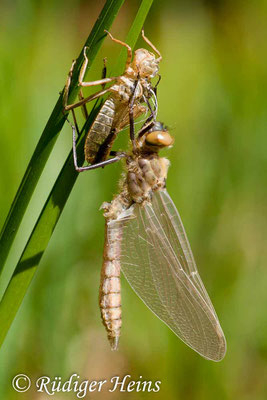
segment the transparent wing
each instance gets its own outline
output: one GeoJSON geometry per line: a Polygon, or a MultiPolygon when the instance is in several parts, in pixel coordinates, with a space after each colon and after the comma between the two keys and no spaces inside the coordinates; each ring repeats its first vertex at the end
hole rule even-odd
{"type": "Polygon", "coordinates": [[[141,206],[137,204],[133,205],[121,219],[111,222],[110,228],[119,224],[123,229],[121,248],[121,262],[122,270],[128,281],[136,293],[153,312],[180,338],[188,345],[204,357],[218,362],[224,357],[226,349],[226,342],[216,314],[214,309],[198,273],[194,259],[179,214],[166,190],[156,192],[153,196],[152,203],[141,206]]]}

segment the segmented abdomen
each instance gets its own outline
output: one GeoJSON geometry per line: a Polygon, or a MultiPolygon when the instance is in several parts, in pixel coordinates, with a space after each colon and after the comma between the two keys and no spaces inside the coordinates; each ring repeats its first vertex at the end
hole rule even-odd
{"type": "Polygon", "coordinates": [[[115,113],[115,106],[114,99],[111,97],[105,101],[95,119],[87,135],[85,143],[84,150],[85,158],[88,163],[93,164],[95,160],[101,145],[105,142],[111,131],[114,119],[115,113]]]}
{"type": "Polygon", "coordinates": [[[105,240],[103,258],[103,263],[101,271],[101,277],[99,293],[99,299],[101,315],[103,323],[107,331],[112,351],[117,349],[120,335],[120,330],[122,321],[121,318],[121,294],[120,271],[120,257],[121,251],[122,229],[118,224],[114,227],[113,221],[106,221],[105,230],[105,240]]]}

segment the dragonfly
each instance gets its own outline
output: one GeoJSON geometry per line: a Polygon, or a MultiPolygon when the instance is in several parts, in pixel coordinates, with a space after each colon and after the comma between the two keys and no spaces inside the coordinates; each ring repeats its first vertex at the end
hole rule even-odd
{"type": "Polygon", "coordinates": [[[76,140],[73,139],[73,144],[75,168],[79,172],[105,166],[118,161],[125,156],[120,153],[112,152],[112,146],[119,132],[129,125],[130,129],[130,138],[132,142],[132,146],[134,150],[136,145],[135,140],[134,125],[137,118],[149,110],[150,114],[146,121],[156,119],[157,107],[156,87],[160,80],[159,69],[159,64],[163,57],[158,50],[144,34],[144,30],[142,30],[142,36],[144,41],[151,47],[155,54],[143,48],[138,49],[133,53],[131,47],[127,44],[113,37],[110,32],[105,31],[114,42],[127,48],[127,58],[123,75],[115,77],[106,77],[106,67],[104,66],[104,76],[99,80],[89,82],[83,81],[88,64],[88,59],[86,53],[87,47],[84,48],[84,61],[79,76],[78,84],[80,88],[101,85],[103,89],[88,97],[84,98],[82,91],[79,92],[80,101],[73,104],[68,104],[68,95],[71,82],[73,69],[76,61],[74,61],[69,72],[63,95],[63,100],[64,112],[71,110],[73,114],[73,118],[77,129],[76,117],[73,110],[78,107],[83,107],[85,117],[88,117],[86,107],[86,103],[108,94],[109,95],[102,105],[94,121],[86,134],[84,149],[85,159],[90,165],[79,167],[77,163],[76,146],[76,140]],[[157,84],[153,87],[151,81],[156,75],[159,78],[157,84]],[[105,88],[105,84],[113,83],[110,87],[105,88]],[[150,102],[152,98],[153,108],[150,102]],[[108,159],[109,155],[113,157],[108,159]]]}
{"type": "Polygon", "coordinates": [[[159,151],[172,145],[173,139],[166,128],[159,122],[152,121],[146,128],[140,131],[136,141],[136,148],[125,156],[126,172],[120,184],[121,190],[110,203],[103,203],[105,222],[105,237],[99,299],[101,314],[112,350],[118,349],[121,326],[121,289],[120,274],[121,270],[132,288],[152,312],[161,320],[186,344],[206,359],[216,361],[222,360],[226,351],[226,341],[214,308],[200,277],[180,216],[166,188],[166,182],[169,163],[168,159],[159,156],[159,151]]]}

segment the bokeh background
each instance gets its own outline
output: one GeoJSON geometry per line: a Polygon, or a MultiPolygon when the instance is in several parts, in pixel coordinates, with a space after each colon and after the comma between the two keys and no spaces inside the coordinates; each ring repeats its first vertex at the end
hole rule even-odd
{"type": "MultiPolygon", "coordinates": [[[[138,399],[225,399],[262,400],[267,398],[267,268],[266,180],[267,72],[267,2],[219,1],[155,1],[145,25],[146,33],[161,51],[163,58],[160,68],[162,79],[159,88],[159,119],[165,122],[175,137],[175,146],[164,153],[171,161],[167,185],[170,193],[181,214],[203,280],[218,314],[228,342],[228,352],[221,364],[205,360],[186,346],[142,304],[123,278],[123,326],[119,352],[110,352],[98,307],[98,291],[104,235],[104,220],[99,208],[103,201],[109,201],[116,192],[121,169],[120,164],[82,174],[78,179],[35,277],[0,353],[0,397],[7,399],[45,399],[50,397],[33,389],[23,394],[16,393],[11,386],[11,379],[18,373],[25,373],[34,380],[43,375],[65,379],[75,372],[83,379],[95,380],[130,374],[133,380],[143,379],[162,382],[159,393],[109,393],[105,391],[93,393],[85,398],[138,399]]],[[[45,124],[64,84],[72,59],[76,57],[105,1],[46,1],[21,0],[10,2],[3,0],[0,6],[0,164],[0,220],[2,224],[45,124]]],[[[65,126],[32,199],[32,212],[26,214],[15,243],[17,254],[24,246],[26,238],[40,210],[44,197],[54,181],[71,147],[71,134],[69,126],[65,126]]],[[[112,34],[124,39],[140,2],[126,0],[112,28],[112,34]]],[[[108,67],[113,67],[120,48],[106,40],[88,77],[93,80],[100,77],[103,57],[108,56],[108,67]]],[[[75,398],[75,394],[54,394],[55,399],[75,398]]],[[[7,261],[11,268],[17,260],[14,256],[7,261]]]]}

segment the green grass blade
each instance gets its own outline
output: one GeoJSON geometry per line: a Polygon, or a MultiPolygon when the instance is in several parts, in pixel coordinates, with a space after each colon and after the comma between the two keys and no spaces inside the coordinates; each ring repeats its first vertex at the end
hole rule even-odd
{"type": "MultiPolygon", "coordinates": [[[[73,156],[71,151],[53,187],[37,221],[14,272],[1,301],[0,306],[0,345],[2,345],[6,335],[24,297],[43,254],[48,244],[59,218],[77,178],[78,174],[75,170],[73,164],[73,156]]],[[[143,0],[133,24],[128,34],[129,40],[127,40],[130,45],[134,47],[146,17],[152,4],[152,0],[143,0]]],[[[83,160],[83,150],[84,134],[78,140],[77,149],[78,159],[83,160]]],[[[95,106],[88,119],[90,125],[94,119],[97,109],[95,106]]],[[[124,58],[121,54],[120,61],[124,58]]]]}
{"type": "MultiPolygon", "coordinates": [[[[126,43],[127,43],[132,47],[134,47],[133,44],[136,44],[138,37],[143,26],[150,8],[151,8],[153,1],[154,0],[143,0],[139,8],[137,13],[133,24],[127,35],[126,39],[126,43]]],[[[124,47],[121,51],[120,56],[119,54],[118,62],[115,69],[115,73],[119,73],[119,67],[121,63],[121,57],[126,54],[127,51],[124,47]]]]}
{"type": "MultiPolygon", "coordinates": [[[[0,273],[1,273],[15,237],[25,212],[37,183],[58,136],[65,122],[65,117],[62,112],[62,96],[61,94],[46,125],[39,141],[33,154],[11,207],[1,232],[0,239],[0,273]]],[[[89,68],[100,47],[105,36],[104,29],[109,29],[118,12],[124,1],[125,0],[107,0],[85,44],[88,48],[89,68]]],[[[70,103],[76,97],[78,89],[77,85],[79,72],[81,66],[83,61],[83,46],[74,68],[72,84],[70,89],[69,96],[70,103]]]]}

